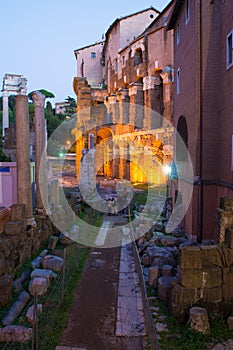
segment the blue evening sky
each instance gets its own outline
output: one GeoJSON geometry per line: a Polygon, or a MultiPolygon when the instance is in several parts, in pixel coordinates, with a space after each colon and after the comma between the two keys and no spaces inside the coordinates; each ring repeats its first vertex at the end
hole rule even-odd
{"type": "Polygon", "coordinates": [[[51,102],[63,101],[68,95],[75,97],[72,86],[73,78],[76,74],[76,62],[74,54],[75,49],[91,44],[100,39],[113,21],[117,18],[142,10],[151,6],[161,11],[171,1],[167,0],[146,0],[142,1],[136,0],[121,0],[113,1],[101,0],[97,1],[73,0],[42,0],[38,1],[28,0],[7,0],[1,1],[0,12],[1,33],[0,38],[0,72],[1,86],[4,73],[22,74],[28,79],[28,92],[38,89],[45,89],[54,93],[55,97],[51,102]]]}

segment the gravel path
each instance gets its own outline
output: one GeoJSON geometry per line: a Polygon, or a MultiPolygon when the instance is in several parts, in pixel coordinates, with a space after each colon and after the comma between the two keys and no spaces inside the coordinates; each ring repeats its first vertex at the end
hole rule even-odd
{"type": "MultiPolygon", "coordinates": [[[[89,350],[143,350],[143,338],[139,336],[116,336],[116,329],[118,297],[119,274],[121,247],[104,249],[93,248],[84,269],[83,275],[78,285],[74,295],[72,307],[70,311],[66,327],[60,340],[60,346],[74,347],[83,348],[89,350]]],[[[118,219],[114,217],[106,217],[106,220],[113,220],[114,224],[118,219]]]]}

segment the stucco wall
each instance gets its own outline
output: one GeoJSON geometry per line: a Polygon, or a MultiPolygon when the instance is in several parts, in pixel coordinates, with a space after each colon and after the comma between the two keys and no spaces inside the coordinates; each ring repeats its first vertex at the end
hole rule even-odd
{"type": "Polygon", "coordinates": [[[158,15],[158,14],[155,10],[151,9],[150,9],[146,11],[138,14],[121,20],[120,25],[120,47],[118,48],[122,49],[126,46],[144,31],[155,19],[158,15]]]}
{"type": "Polygon", "coordinates": [[[95,85],[95,86],[103,82],[103,75],[102,56],[102,52],[104,43],[100,41],[100,43],[95,44],[79,50],[76,50],[75,52],[77,59],[77,76],[80,77],[87,77],[88,83],[91,85],[95,85]],[[94,57],[93,59],[91,55],[93,53],[97,54],[96,55],[95,59],[94,57]],[[83,63],[83,72],[82,69],[82,61],[83,63]]]}

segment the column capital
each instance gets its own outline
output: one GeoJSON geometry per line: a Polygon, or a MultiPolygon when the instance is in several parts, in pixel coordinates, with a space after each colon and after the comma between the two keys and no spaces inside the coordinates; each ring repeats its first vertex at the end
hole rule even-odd
{"type": "Polygon", "coordinates": [[[35,107],[44,107],[45,103],[45,99],[46,99],[45,95],[38,91],[34,91],[32,95],[32,97],[34,104],[35,107]]]}
{"type": "Polygon", "coordinates": [[[160,78],[158,75],[157,77],[151,76],[147,76],[143,78],[143,90],[146,91],[144,90],[154,89],[156,84],[158,87],[161,83],[160,78]]]}
{"type": "Polygon", "coordinates": [[[114,104],[117,103],[117,99],[116,94],[111,94],[113,95],[108,96],[108,100],[110,104],[114,104]]]}
{"type": "Polygon", "coordinates": [[[123,101],[129,96],[129,92],[128,88],[120,88],[117,92],[117,96],[119,101],[123,101]]]}
{"type": "Polygon", "coordinates": [[[143,84],[139,83],[131,83],[129,86],[129,96],[136,95],[138,91],[142,91],[143,89],[143,84]]]}
{"type": "Polygon", "coordinates": [[[9,93],[9,91],[5,90],[2,91],[2,96],[4,97],[8,97],[9,93]]]}
{"type": "Polygon", "coordinates": [[[169,66],[166,66],[160,74],[161,78],[162,76],[163,82],[164,83],[171,83],[173,80],[174,69],[169,66]]]}

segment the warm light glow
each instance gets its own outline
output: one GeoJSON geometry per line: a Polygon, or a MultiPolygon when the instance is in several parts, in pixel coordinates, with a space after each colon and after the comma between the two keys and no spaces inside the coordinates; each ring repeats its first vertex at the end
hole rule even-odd
{"type": "Polygon", "coordinates": [[[164,166],[163,167],[163,171],[165,175],[170,175],[171,174],[171,170],[172,170],[170,165],[166,165],[164,166]]]}

